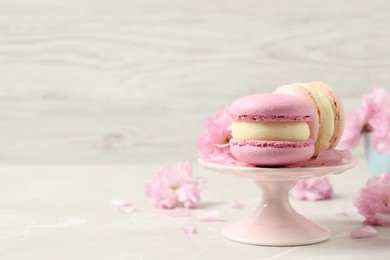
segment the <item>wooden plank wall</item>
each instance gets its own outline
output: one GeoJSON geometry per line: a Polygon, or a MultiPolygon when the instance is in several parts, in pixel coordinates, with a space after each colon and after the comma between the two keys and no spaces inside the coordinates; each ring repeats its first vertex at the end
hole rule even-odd
{"type": "Polygon", "coordinates": [[[0,163],[117,163],[174,162],[181,159],[197,160],[193,145],[202,127],[202,118],[239,97],[251,93],[272,91],[278,85],[300,81],[320,80],[330,84],[341,94],[348,111],[356,106],[361,95],[375,86],[390,87],[390,1],[328,0],[274,1],[256,0],[214,0],[196,1],[174,0],[90,0],[33,0],[0,0],[0,163]]]}

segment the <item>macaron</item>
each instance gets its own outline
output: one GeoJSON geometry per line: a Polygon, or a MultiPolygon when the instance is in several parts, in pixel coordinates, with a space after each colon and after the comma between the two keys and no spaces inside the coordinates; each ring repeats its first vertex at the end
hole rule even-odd
{"type": "Polygon", "coordinates": [[[279,94],[287,94],[301,98],[309,102],[312,106],[315,112],[313,120],[310,126],[311,135],[315,143],[315,156],[319,154],[320,152],[334,148],[338,144],[344,129],[345,119],[343,106],[341,100],[333,89],[327,85],[321,82],[311,82],[307,83],[296,83],[279,87],[272,93],[279,94]]]}
{"type": "Polygon", "coordinates": [[[314,143],[312,139],[309,124],[313,119],[313,109],[311,104],[307,101],[301,98],[283,94],[256,94],[243,97],[232,103],[229,109],[229,113],[232,119],[232,138],[230,141],[231,152],[237,160],[253,165],[260,166],[284,166],[302,162],[308,160],[313,156],[314,150],[314,143]]]}

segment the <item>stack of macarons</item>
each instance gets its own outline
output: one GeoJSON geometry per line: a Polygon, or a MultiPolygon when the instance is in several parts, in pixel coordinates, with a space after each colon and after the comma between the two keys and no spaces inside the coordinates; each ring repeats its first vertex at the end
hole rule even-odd
{"type": "Polygon", "coordinates": [[[309,83],[297,83],[280,87],[270,94],[257,94],[243,97],[232,103],[229,110],[232,120],[232,138],[230,142],[232,155],[239,161],[258,166],[284,166],[304,162],[323,151],[334,148],[338,142],[342,133],[344,124],[344,115],[341,101],[333,90],[322,82],[311,82],[309,83]]]}

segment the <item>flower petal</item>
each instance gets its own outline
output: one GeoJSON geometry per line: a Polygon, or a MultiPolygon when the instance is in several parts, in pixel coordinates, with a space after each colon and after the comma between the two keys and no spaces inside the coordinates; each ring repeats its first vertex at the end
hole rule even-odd
{"type": "Polygon", "coordinates": [[[377,235],[377,231],[371,226],[367,226],[369,225],[365,226],[361,226],[353,230],[350,235],[351,237],[351,238],[355,239],[360,238],[364,238],[373,237],[377,235]]]}
{"type": "Polygon", "coordinates": [[[324,165],[328,166],[337,165],[341,165],[339,164],[350,162],[352,158],[352,154],[347,150],[340,150],[332,149],[330,150],[324,151],[319,153],[315,161],[316,166],[317,165],[324,165]]]}
{"type": "Polygon", "coordinates": [[[356,213],[350,209],[347,209],[342,207],[338,207],[337,209],[336,207],[335,214],[337,216],[342,216],[349,217],[356,216],[356,213]]]}
{"type": "Polygon", "coordinates": [[[129,214],[135,212],[137,207],[132,203],[130,201],[114,199],[112,201],[111,199],[111,204],[117,209],[121,212],[127,214],[129,214]]]}
{"type": "Polygon", "coordinates": [[[111,202],[112,206],[117,207],[124,205],[128,203],[130,203],[130,202],[126,200],[116,199],[112,199],[111,202]]]}
{"type": "Polygon", "coordinates": [[[230,151],[230,140],[232,136],[231,129],[231,125],[232,121],[230,116],[228,112],[228,106],[224,106],[217,113],[211,116],[205,118],[204,126],[204,130],[199,136],[196,145],[196,149],[198,154],[201,158],[205,160],[227,164],[234,164],[236,161],[230,151]]]}
{"type": "Polygon", "coordinates": [[[183,228],[182,226],[182,231],[186,234],[190,235],[192,234],[196,234],[198,233],[196,227],[194,226],[184,226],[183,228]]]}
{"type": "Polygon", "coordinates": [[[185,208],[176,208],[171,210],[165,215],[167,215],[171,217],[185,217],[190,216],[192,215],[190,211],[191,210],[189,210],[185,208]]]}
{"type": "Polygon", "coordinates": [[[351,112],[346,115],[346,120],[345,129],[341,138],[340,142],[344,147],[348,149],[352,149],[356,147],[359,143],[361,138],[361,133],[365,124],[367,123],[367,121],[365,113],[362,109],[358,109],[358,110],[351,112]]]}
{"type": "Polygon", "coordinates": [[[227,205],[227,207],[237,209],[241,209],[245,207],[245,206],[246,205],[241,202],[237,200],[234,200],[230,201],[227,205]]]}
{"type": "Polygon", "coordinates": [[[351,162],[353,157],[352,156],[351,152],[347,150],[340,150],[332,149],[326,151],[320,152],[318,156],[314,159],[309,160],[304,162],[292,165],[289,165],[288,168],[303,167],[309,167],[328,166],[333,166],[340,165],[342,164],[351,162]]]}
{"type": "Polygon", "coordinates": [[[384,214],[386,213],[376,213],[375,216],[377,220],[382,224],[380,225],[390,225],[390,213],[384,214]]]}
{"type": "Polygon", "coordinates": [[[217,210],[206,213],[203,214],[197,217],[198,221],[207,222],[221,221],[220,216],[220,214],[218,210],[217,210]]]}

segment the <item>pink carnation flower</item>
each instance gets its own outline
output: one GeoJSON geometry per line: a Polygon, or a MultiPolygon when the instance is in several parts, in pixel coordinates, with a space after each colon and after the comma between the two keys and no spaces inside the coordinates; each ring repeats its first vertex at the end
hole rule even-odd
{"type": "Polygon", "coordinates": [[[232,136],[231,129],[231,125],[232,121],[228,113],[228,107],[226,106],[220,109],[216,114],[210,117],[206,117],[205,122],[205,127],[204,132],[201,133],[197,141],[196,149],[200,157],[207,160],[218,162],[231,164],[236,162],[236,161],[230,151],[230,140],[232,136]]]}
{"type": "Polygon", "coordinates": [[[341,142],[347,149],[351,149],[357,146],[360,140],[362,132],[371,132],[371,139],[373,146],[378,152],[379,154],[390,153],[390,92],[385,90],[384,88],[375,88],[372,92],[362,97],[362,107],[355,111],[347,115],[346,125],[341,142]]]}
{"type": "Polygon", "coordinates": [[[163,167],[156,172],[155,177],[147,182],[146,187],[146,193],[150,199],[150,200],[156,207],[166,209],[171,209],[176,207],[195,208],[200,200],[200,192],[204,189],[206,182],[204,178],[200,177],[192,177],[192,164],[189,162],[179,162],[177,169],[172,169],[169,167],[163,167]]]}
{"type": "Polygon", "coordinates": [[[379,154],[390,153],[390,92],[385,90],[384,88],[375,88],[371,93],[363,97],[363,110],[366,111],[367,125],[368,130],[372,132],[371,137],[372,144],[379,154]]]}
{"type": "Polygon", "coordinates": [[[330,199],[333,194],[333,189],[328,177],[326,176],[322,177],[314,178],[299,180],[291,190],[291,194],[293,198],[301,200],[308,200],[313,201],[330,199]]]}
{"type": "Polygon", "coordinates": [[[354,196],[354,204],[357,208],[359,213],[366,218],[365,224],[375,225],[390,225],[390,171],[380,176],[370,178],[367,182],[365,187],[359,190],[354,196]]]}
{"type": "Polygon", "coordinates": [[[368,124],[372,130],[371,133],[371,142],[373,146],[378,152],[380,154],[390,153],[390,99],[389,102],[389,106],[387,110],[383,109],[380,113],[378,113],[374,116],[368,120],[368,124]]]}

